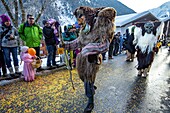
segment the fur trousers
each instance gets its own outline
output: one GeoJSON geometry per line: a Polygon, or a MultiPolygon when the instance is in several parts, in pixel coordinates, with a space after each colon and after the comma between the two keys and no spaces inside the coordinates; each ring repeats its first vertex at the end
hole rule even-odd
{"type": "Polygon", "coordinates": [[[76,63],[77,70],[80,78],[84,83],[84,81],[88,81],[92,83],[93,83],[95,82],[96,74],[99,70],[99,66],[101,66],[95,63],[89,63],[88,58],[87,56],[83,56],[80,52],[77,56],[76,61],[77,65],[76,63]]]}
{"type": "Polygon", "coordinates": [[[149,68],[149,65],[150,67],[154,59],[154,53],[155,55],[154,51],[152,51],[148,53],[146,52],[147,53],[142,53],[139,49],[137,52],[138,68],[137,69],[139,70],[147,68],[149,68]]]}

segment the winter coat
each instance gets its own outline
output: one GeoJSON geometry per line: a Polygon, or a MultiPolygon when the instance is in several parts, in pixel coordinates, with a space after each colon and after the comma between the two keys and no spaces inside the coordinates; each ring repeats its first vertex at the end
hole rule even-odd
{"type": "Polygon", "coordinates": [[[3,25],[1,26],[0,27],[0,38],[1,36],[0,41],[0,46],[5,47],[17,47],[19,43],[18,38],[19,40],[18,35],[18,33],[15,27],[11,26],[7,27],[9,26],[3,25]],[[13,35],[13,37],[11,40],[10,35],[13,35]]]}
{"type": "Polygon", "coordinates": [[[33,62],[34,56],[33,58],[30,54],[26,53],[23,53],[22,51],[21,56],[21,60],[24,61],[24,65],[22,74],[24,75],[25,81],[33,81],[35,77],[35,73],[36,73],[34,69],[35,68],[33,68],[31,63],[33,62]]]}
{"type": "Polygon", "coordinates": [[[127,42],[125,46],[125,47],[130,53],[134,54],[136,50],[135,47],[135,45],[133,45],[134,35],[134,33],[133,33],[127,38],[127,42]]]}
{"type": "Polygon", "coordinates": [[[65,41],[71,41],[77,38],[76,35],[76,33],[74,32],[65,32],[61,34],[63,35],[62,36],[64,40],[65,41]]]}
{"type": "Polygon", "coordinates": [[[43,34],[45,38],[45,41],[46,45],[55,45],[56,44],[54,32],[54,28],[53,30],[50,25],[50,27],[45,26],[44,28],[43,26],[43,34]]]}
{"type": "Polygon", "coordinates": [[[26,46],[31,47],[38,47],[40,46],[40,42],[42,38],[42,30],[37,24],[33,24],[31,27],[28,23],[28,22],[21,24],[19,28],[19,35],[22,40],[26,42],[26,46]]]}

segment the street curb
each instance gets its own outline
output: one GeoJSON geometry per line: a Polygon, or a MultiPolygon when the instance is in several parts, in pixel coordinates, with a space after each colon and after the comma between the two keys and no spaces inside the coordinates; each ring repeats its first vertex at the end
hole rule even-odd
{"type": "MultiPolygon", "coordinates": [[[[36,72],[35,76],[41,76],[46,75],[53,74],[58,71],[60,71],[68,68],[65,67],[67,66],[63,66],[63,67],[56,68],[51,70],[45,70],[38,72],[36,72]]],[[[25,80],[24,79],[22,75],[21,77],[12,79],[10,80],[1,80],[0,82],[0,86],[3,86],[16,82],[25,80]]]]}

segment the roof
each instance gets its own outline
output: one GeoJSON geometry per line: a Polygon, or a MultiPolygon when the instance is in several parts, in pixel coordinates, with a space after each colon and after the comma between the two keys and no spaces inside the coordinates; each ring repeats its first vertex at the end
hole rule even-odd
{"type": "Polygon", "coordinates": [[[135,13],[126,15],[118,16],[117,16],[115,20],[117,28],[119,25],[119,27],[124,26],[129,23],[135,22],[134,21],[139,19],[147,15],[151,15],[152,16],[156,19],[158,19],[149,11],[145,11],[141,13],[135,13]]]}
{"type": "Polygon", "coordinates": [[[164,19],[161,20],[163,21],[166,22],[164,21],[169,21],[170,19],[170,17],[168,17],[164,19]]]}
{"type": "Polygon", "coordinates": [[[124,22],[125,24],[127,21],[128,20],[129,20],[135,16],[137,15],[137,13],[133,13],[131,14],[124,15],[118,16],[116,16],[115,20],[116,26],[122,26],[124,22]]]}

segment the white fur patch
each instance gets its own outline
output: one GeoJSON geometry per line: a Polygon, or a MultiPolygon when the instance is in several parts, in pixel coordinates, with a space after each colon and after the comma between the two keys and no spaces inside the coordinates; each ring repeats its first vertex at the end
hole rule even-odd
{"type": "Polygon", "coordinates": [[[154,47],[157,42],[158,36],[160,35],[161,37],[163,30],[164,26],[164,22],[161,22],[160,26],[157,28],[157,32],[155,37],[153,34],[154,33],[149,34],[145,32],[144,36],[142,36],[142,29],[140,27],[136,27],[134,31],[134,39],[133,44],[136,44],[136,48],[138,46],[140,50],[141,48],[142,53],[145,53],[147,48],[148,48],[148,53],[153,50],[154,47]]]}
{"type": "Polygon", "coordinates": [[[152,34],[148,34],[146,32],[144,36],[141,35],[138,40],[137,46],[141,49],[142,53],[145,53],[147,48],[148,48],[148,53],[153,50],[153,48],[155,45],[157,41],[157,38],[152,34]]]}
{"type": "Polygon", "coordinates": [[[158,38],[159,34],[161,38],[162,37],[164,26],[164,22],[161,22],[160,26],[157,28],[157,33],[156,35],[158,38]]]}

